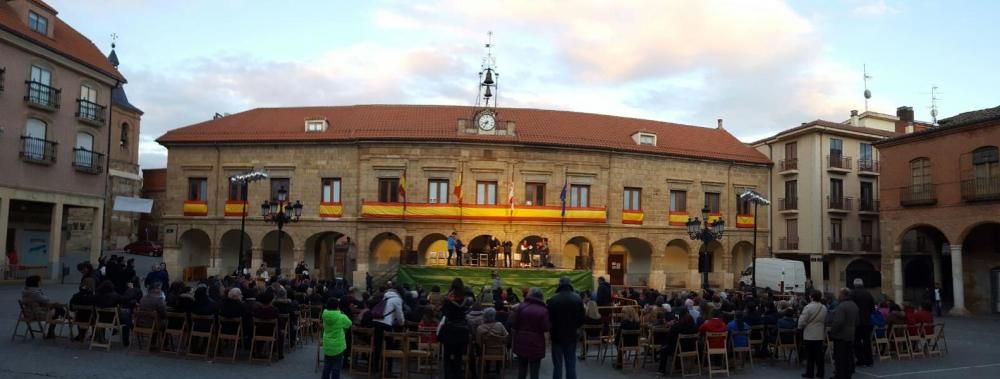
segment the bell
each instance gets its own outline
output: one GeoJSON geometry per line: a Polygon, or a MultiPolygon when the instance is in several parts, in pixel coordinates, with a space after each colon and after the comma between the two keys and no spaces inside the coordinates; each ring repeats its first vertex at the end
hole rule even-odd
{"type": "Polygon", "coordinates": [[[492,71],[491,69],[487,69],[486,73],[486,77],[484,81],[483,80],[483,84],[489,86],[489,85],[493,85],[495,83],[493,77],[492,71]]]}
{"type": "Polygon", "coordinates": [[[484,98],[488,99],[492,97],[492,93],[491,92],[490,87],[486,87],[485,93],[484,94],[484,98]]]}

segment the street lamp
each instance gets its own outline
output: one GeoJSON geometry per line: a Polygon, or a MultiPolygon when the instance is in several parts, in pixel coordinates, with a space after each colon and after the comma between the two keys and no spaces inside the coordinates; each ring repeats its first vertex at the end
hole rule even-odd
{"type": "Polygon", "coordinates": [[[702,243],[699,253],[699,271],[702,275],[702,289],[709,289],[708,274],[711,270],[710,256],[708,250],[708,244],[716,240],[721,239],[725,230],[724,221],[720,219],[709,224],[708,221],[710,211],[707,206],[702,209],[702,218],[705,222],[702,228],[703,222],[697,218],[691,219],[686,223],[691,240],[700,240],[702,243]]]}
{"type": "Polygon", "coordinates": [[[753,234],[752,267],[751,289],[754,296],[756,297],[757,292],[756,279],[756,253],[757,249],[756,245],[757,241],[757,231],[758,209],[758,205],[764,205],[766,206],[770,204],[770,200],[753,190],[748,189],[738,196],[740,199],[746,201],[752,201],[754,205],[754,225],[753,234]]]}
{"type": "Polygon", "coordinates": [[[268,178],[268,174],[263,171],[251,171],[244,173],[235,175],[230,177],[231,182],[239,184],[240,188],[242,201],[240,238],[238,256],[238,272],[237,276],[242,276],[244,271],[245,265],[244,238],[245,240],[245,223],[248,205],[248,183],[268,178]]]}
{"type": "Polygon", "coordinates": [[[277,201],[264,201],[261,206],[262,215],[265,221],[275,223],[278,230],[278,238],[277,249],[279,257],[278,264],[276,267],[276,276],[280,275],[280,263],[282,232],[284,225],[291,222],[297,222],[300,218],[302,213],[303,205],[300,201],[295,201],[294,204],[287,200],[288,193],[283,185],[277,192],[277,201]]]}

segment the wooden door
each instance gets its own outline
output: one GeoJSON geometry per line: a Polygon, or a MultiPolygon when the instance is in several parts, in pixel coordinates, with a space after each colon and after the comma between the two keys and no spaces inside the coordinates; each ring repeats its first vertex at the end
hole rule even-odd
{"type": "Polygon", "coordinates": [[[625,269],[625,256],[620,254],[613,255],[609,255],[608,262],[608,271],[610,278],[610,284],[614,286],[619,286],[624,285],[625,269]]]}

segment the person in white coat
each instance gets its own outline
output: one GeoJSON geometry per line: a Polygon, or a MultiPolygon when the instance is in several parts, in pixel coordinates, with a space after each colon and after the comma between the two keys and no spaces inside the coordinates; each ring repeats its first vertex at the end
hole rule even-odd
{"type": "Polygon", "coordinates": [[[821,303],[822,295],[819,291],[812,291],[810,294],[811,302],[804,307],[798,321],[798,328],[803,330],[803,334],[804,348],[807,361],[806,372],[801,376],[805,378],[824,378],[824,343],[825,339],[827,310],[826,306],[821,303]]]}

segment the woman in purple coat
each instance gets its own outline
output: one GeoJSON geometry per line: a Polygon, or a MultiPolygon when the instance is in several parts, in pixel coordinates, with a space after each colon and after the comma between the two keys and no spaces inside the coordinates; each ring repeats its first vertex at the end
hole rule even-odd
{"type": "Polygon", "coordinates": [[[550,325],[548,310],[544,302],[544,296],[540,288],[531,288],[524,301],[514,309],[510,317],[513,341],[513,350],[518,358],[518,379],[525,379],[529,367],[531,374],[531,379],[538,379],[540,363],[546,354],[546,346],[545,333],[549,331],[550,325]]]}

